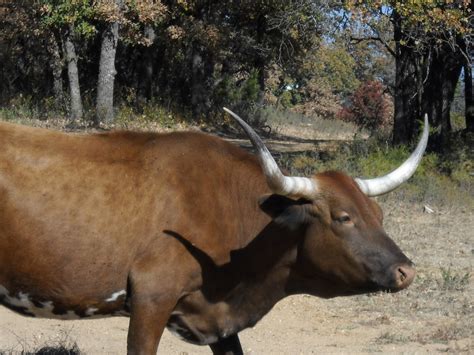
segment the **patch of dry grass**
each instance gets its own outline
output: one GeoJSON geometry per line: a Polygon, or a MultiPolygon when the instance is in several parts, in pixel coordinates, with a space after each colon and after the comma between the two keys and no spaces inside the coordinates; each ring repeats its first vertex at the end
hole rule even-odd
{"type": "Polygon", "coordinates": [[[356,136],[367,138],[367,132],[360,132],[358,127],[351,123],[338,120],[325,119],[318,116],[307,116],[294,112],[286,110],[278,110],[272,107],[268,107],[259,111],[260,119],[272,128],[272,133],[279,135],[314,140],[325,140],[329,139],[334,140],[351,140],[356,136]]]}
{"type": "Polygon", "coordinates": [[[56,337],[43,341],[38,341],[38,344],[31,345],[27,340],[17,336],[18,345],[10,349],[0,349],[0,355],[80,355],[81,352],[75,340],[72,339],[69,331],[60,331],[56,337]]]}
{"type": "Polygon", "coordinates": [[[396,334],[389,331],[387,331],[382,334],[373,341],[377,344],[388,344],[401,343],[405,343],[409,341],[409,337],[406,336],[401,334],[396,334]]]}

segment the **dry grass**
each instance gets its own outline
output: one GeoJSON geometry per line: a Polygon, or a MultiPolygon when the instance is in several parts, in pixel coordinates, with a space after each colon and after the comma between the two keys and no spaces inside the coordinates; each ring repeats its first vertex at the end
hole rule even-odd
{"type": "Polygon", "coordinates": [[[70,336],[71,329],[67,330],[63,329],[57,334],[46,340],[42,339],[31,341],[17,335],[16,334],[17,344],[8,349],[0,349],[0,355],[80,355],[81,352],[75,340],[70,336]]]}
{"type": "Polygon", "coordinates": [[[272,128],[272,133],[285,137],[297,137],[301,139],[318,140],[351,140],[355,137],[363,138],[367,138],[367,132],[360,132],[357,126],[353,124],[339,120],[331,120],[322,118],[318,116],[307,117],[301,114],[289,111],[276,110],[272,107],[268,107],[260,112],[261,118],[263,122],[272,128]]]}

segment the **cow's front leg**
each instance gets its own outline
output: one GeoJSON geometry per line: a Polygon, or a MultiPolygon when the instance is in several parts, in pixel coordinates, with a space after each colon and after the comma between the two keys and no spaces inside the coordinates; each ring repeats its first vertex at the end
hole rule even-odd
{"type": "Polygon", "coordinates": [[[226,338],[219,339],[219,341],[209,345],[214,355],[243,355],[243,353],[239,339],[237,333],[226,338]]]}
{"type": "Polygon", "coordinates": [[[145,296],[132,297],[131,304],[131,312],[127,343],[127,353],[130,355],[152,355],[156,354],[159,342],[169,317],[176,303],[176,298],[171,297],[163,299],[161,295],[151,296],[153,295],[145,296]]]}
{"type": "Polygon", "coordinates": [[[131,355],[156,355],[159,342],[170,315],[178,300],[181,289],[179,280],[183,278],[168,271],[174,269],[164,263],[157,263],[154,255],[147,257],[140,260],[135,264],[129,275],[130,303],[130,321],[127,342],[127,352],[131,355]]]}

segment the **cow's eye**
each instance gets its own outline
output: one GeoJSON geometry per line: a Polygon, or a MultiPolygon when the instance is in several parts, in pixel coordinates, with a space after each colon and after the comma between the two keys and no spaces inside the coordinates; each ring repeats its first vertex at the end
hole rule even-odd
{"type": "Polygon", "coordinates": [[[351,219],[349,215],[348,214],[344,214],[340,216],[336,219],[339,223],[343,223],[343,224],[351,222],[351,219]]]}

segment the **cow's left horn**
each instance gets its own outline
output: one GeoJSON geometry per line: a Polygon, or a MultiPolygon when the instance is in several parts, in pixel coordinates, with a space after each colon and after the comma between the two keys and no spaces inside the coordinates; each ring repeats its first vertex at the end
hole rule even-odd
{"type": "Polygon", "coordinates": [[[421,160],[427,145],[429,132],[428,116],[425,113],[424,120],[424,128],[419,142],[415,150],[403,164],[388,174],[384,176],[372,179],[367,179],[367,180],[356,178],[355,181],[366,195],[373,197],[387,193],[393,190],[409,179],[415,172],[421,160]]]}
{"type": "Polygon", "coordinates": [[[235,113],[224,107],[224,110],[230,114],[240,125],[244,130],[248,136],[257,152],[256,152],[268,184],[271,190],[275,193],[281,195],[286,195],[310,198],[316,194],[317,190],[315,182],[311,179],[304,177],[292,177],[284,176],[278,166],[271,154],[261,139],[253,129],[235,113]]]}

